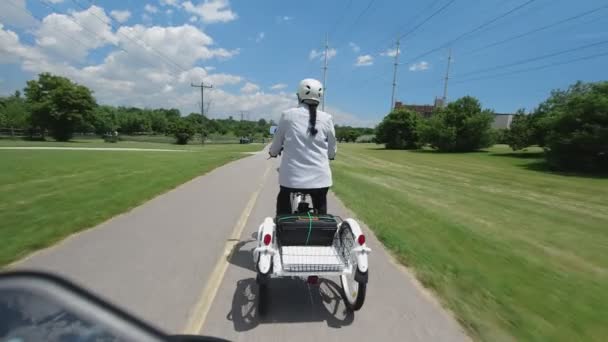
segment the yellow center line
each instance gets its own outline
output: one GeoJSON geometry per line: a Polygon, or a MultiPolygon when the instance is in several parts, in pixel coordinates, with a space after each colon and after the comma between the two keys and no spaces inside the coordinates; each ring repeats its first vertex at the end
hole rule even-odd
{"type": "Polygon", "coordinates": [[[188,321],[183,330],[183,334],[199,334],[202,329],[213,302],[221,285],[226,271],[229,265],[230,258],[235,246],[239,241],[251,213],[256,203],[264,184],[272,164],[268,163],[257,189],[251,196],[247,204],[235,226],[215,266],[207,283],[196,304],[191,311],[188,321]]]}

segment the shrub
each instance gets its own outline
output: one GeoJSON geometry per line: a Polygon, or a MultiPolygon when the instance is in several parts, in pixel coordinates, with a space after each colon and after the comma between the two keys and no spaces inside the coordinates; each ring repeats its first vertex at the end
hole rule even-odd
{"type": "Polygon", "coordinates": [[[569,170],[596,171],[608,172],[608,81],[598,83],[578,83],[571,87],[567,91],[554,93],[551,98],[553,105],[547,113],[547,125],[546,144],[545,148],[547,160],[551,166],[558,169],[569,170]]]}
{"type": "Polygon", "coordinates": [[[422,120],[418,114],[412,111],[403,108],[399,108],[394,110],[383,119],[376,129],[376,142],[380,144],[385,144],[386,149],[416,149],[420,147],[420,139],[418,131],[420,121],[422,120]]]}
{"type": "Polygon", "coordinates": [[[478,150],[492,145],[493,139],[491,128],[491,124],[493,121],[493,113],[489,110],[482,110],[481,106],[478,100],[472,97],[467,96],[449,104],[446,108],[441,109],[422,125],[421,132],[421,136],[423,141],[439,151],[446,152],[465,152],[478,150]]]}

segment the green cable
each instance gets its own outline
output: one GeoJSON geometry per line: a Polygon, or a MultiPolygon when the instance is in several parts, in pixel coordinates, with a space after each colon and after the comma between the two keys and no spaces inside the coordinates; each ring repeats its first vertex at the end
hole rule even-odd
{"type": "Polygon", "coordinates": [[[310,212],[308,212],[309,222],[309,228],[308,235],[306,240],[305,245],[308,245],[309,240],[312,229],[312,215],[311,217],[310,212]]]}

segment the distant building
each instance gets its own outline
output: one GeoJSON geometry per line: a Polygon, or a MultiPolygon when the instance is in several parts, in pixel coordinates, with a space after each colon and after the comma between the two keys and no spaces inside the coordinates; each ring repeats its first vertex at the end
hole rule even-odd
{"type": "MultiPolygon", "coordinates": [[[[415,112],[419,114],[425,118],[429,118],[432,116],[435,109],[443,107],[444,104],[442,98],[437,98],[434,105],[420,105],[410,104],[412,105],[404,104],[399,101],[395,101],[395,109],[400,108],[404,108],[415,112]]],[[[494,113],[494,120],[492,124],[492,128],[499,129],[509,129],[514,115],[505,113],[494,113]]]]}
{"type": "Polygon", "coordinates": [[[402,103],[402,102],[398,101],[396,102],[395,103],[395,109],[402,108],[404,108],[415,112],[421,115],[422,117],[427,118],[431,117],[435,107],[434,105],[414,105],[416,104],[408,105],[402,103]]]}
{"type": "Polygon", "coordinates": [[[512,114],[499,113],[495,113],[494,116],[494,120],[492,124],[492,128],[499,129],[509,129],[514,115],[512,114]]]}

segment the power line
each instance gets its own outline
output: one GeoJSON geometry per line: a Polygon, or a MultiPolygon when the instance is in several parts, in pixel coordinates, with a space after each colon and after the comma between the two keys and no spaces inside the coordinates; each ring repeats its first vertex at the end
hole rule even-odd
{"type": "MultiPolygon", "coordinates": [[[[103,41],[110,43],[109,41],[95,32],[82,25],[82,24],[78,22],[70,16],[66,15],[62,12],[58,11],[55,7],[44,0],[39,0],[39,2],[43,4],[48,8],[57,13],[60,13],[65,15],[69,20],[73,22],[80,27],[85,30],[90,34],[103,41]]],[[[128,53],[128,51],[123,48],[119,46],[116,47],[119,48],[119,49],[128,53]]]]}
{"type": "MultiPolygon", "coordinates": [[[[12,1],[14,0],[8,0],[8,3],[12,5],[14,7],[29,15],[33,18],[37,20],[41,23],[44,21],[41,17],[35,15],[30,11],[23,7],[18,6],[17,4],[12,1]]],[[[69,35],[65,32],[58,30],[57,32],[61,33],[61,34],[75,42],[83,46],[87,45],[87,44],[69,35]]]]}
{"type": "Polygon", "coordinates": [[[481,69],[466,73],[455,75],[459,77],[472,75],[500,69],[507,68],[518,65],[549,58],[557,56],[571,52],[589,48],[601,45],[608,43],[608,40],[598,42],[584,45],[573,48],[562,50],[548,54],[543,55],[529,58],[509,63],[486,68],[481,69]]]}
{"type": "Polygon", "coordinates": [[[399,36],[398,39],[403,39],[409,35],[413,33],[429,21],[434,17],[442,12],[448,7],[456,1],[457,0],[451,0],[443,6],[434,12],[416,26],[407,32],[399,36]]]}
{"type": "MultiPolygon", "coordinates": [[[[367,13],[377,0],[370,0],[365,8],[360,13],[355,20],[350,26],[351,27],[355,27],[359,22],[363,16],[367,13]]],[[[348,39],[345,39],[343,43],[335,46],[337,47],[342,47],[348,39]]],[[[350,38],[351,35],[348,35],[345,37],[350,38]]],[[[346,30],[347,34],[348,34],[349,30],[346,30]]],[[[352,30],[349,31],[352,33],[352,30]]]]}
{"type": "Polygon", "coordinates": [[[566,18],[538,28],[519,34],[510,37],[500,41],[488,44],[484,46],[464,52],[464,54],[468,54],[473,53],[506,43],[547,29],[566,23],[580,18],[597,12],[602,10],[608,8],[608,5],[605,5],[579,14],[571,17],[566,18]]]}
{"type": "Polygon", "coordinates": [[[451,40],[444,43],[437,47],[427,51],[417,56],[410,61],[405,64],[408,64],[428,55],[435,52],[445,48],[464,38],[477,32],[490,25],[511,14],[531,4],[537,0],[529,0],[522,4],[487,21],[470,30],[463,33],[457,37],[451,40]]]}
{"type": "MultiPolygon", "coordinates": [[[[116,33],[121,35],[136,44],[145,49],[148,49],[154,52],[160,57],[164,59],[166,63],[167,62],[175,67],[177,67],[180,71],[187,72],[187,70],[177,63],[172,60],[168,57],[151,46],[149,46],[144,42],[140,38],[138,42],[133,38],[119,31],[116,26],[112,22],[112,18],[110,21],[106,21],[93,12],[90,13],[101,22],[105,24],[110,25],[116,32],[116,33]]],[[[81,8],[81,9],[86,10],[86,8],[79,2],[75,0],[70,0],[75,4],[81,8]]],[[[95,5],[89,0],[87,1],[92,5],[95,5]]]]}
{"type": "Polygon", "coordinates": [[[349,10],[352,4],[353,0],[349,0],[346,6],[343,10],[340,17],[339,18],[334,24],[331,29],[332,30],[329,30],[327,35],[329,36],[333,36],[333,34],[339,26],[344,18],[345,17],[345,13],[349,10]]]}
{"type": "Polygon", "coordinates": [[[608,56],[608,52],[601,53],[587,56],[586,56],[555,63],[551,63],[539,66],[533,67],[497,74],[480,77],[468,79],[461,80],[454,82],[458,84],[481,80],[486,80],[504,77],[517,74],[545,69],[558,66],[569,64],[581,61],[588,60],[600,57],[608,56]]]}

